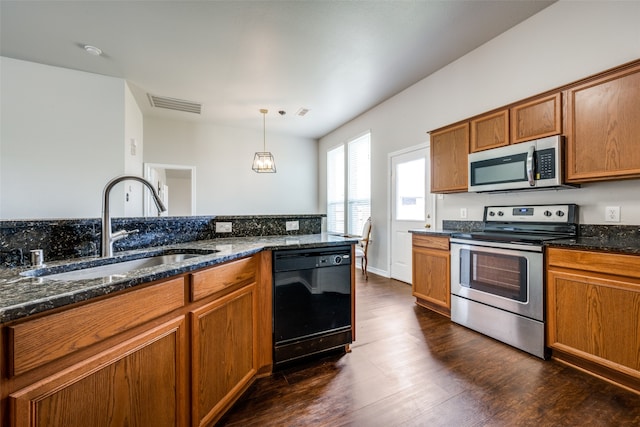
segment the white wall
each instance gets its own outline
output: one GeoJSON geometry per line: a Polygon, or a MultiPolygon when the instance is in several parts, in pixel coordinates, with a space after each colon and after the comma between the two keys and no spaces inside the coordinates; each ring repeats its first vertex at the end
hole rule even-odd
{"type": "Polygon", "coordinates": [[[180,176],[171,176],[167,178],[167,183],[169,190],[169,197],[168,216],[187,216],[191,215],[191,179],[180,176]]]}
{"type": "MultiPolygon", "coordinates": [[[[143,165],[143,152],[144,148],[143,131],[143,115],[130,89],[128,84],[124,84],[124,109],[125,133],[123,143],[124,173],[128,175],[144,176],[143,165]]],[[[143,191],[149,191],[143,188],[143,184],[133,181],[129,181],[122,184],[124,186],[123,190],[128,197],[124,201],[124,216],[129,217],[136,217],[143,216],[143,191]]],[[[116,194],[112,203],[116,204],[116,194]]]]}
{"type": "MultiPolygon", "coordinates": [[[[124,171],[122,144],[124,133],[124,111],[125,81],[120,79],[12,59],[0,56],[1,109],[0,114],[0,170],[1,176],[0,219],[100,217],[101,208],[101,191],[108,180],[124,171]]],[[[118,196],[114,194],[114,214],[121,215],[123,205],[116,202],[118,196]]]]}
{"type": "MultiPolygon", "coordinates": [[[[428,131],[539,93],[636,59],[640,57],[640,2],[584,2],[560,1],[371,110],[322,138],[319,147],[319,204],[326,207],[326,151],[370,128],[372,139],[372,216],[375,225],[373,240],[377,243],[370,247],[370,266],[383,274],[388,271],[389,254],[388,181],[388,153],[428,141],[428,131]]],[[[640,224],[640,181],[632,180],[613,183],[589,184],[578,190],[500,195],[457,194],[444,196],[437,204],[437,216],[440,226],[443,219],[459,219],[459,209],[466,206],[470,220],[481,220],[483,205],[505,203],[578,203],[581,207],[580,222],[585,223],[604,223],[604,206],[615,204],[621,207],[621,224],[640,224]]]]}
{"type": "MultiPolygon", "coordinates": [[[[196,167],[196,215],[306,214],[318,214],[318,160],[317,141],[269,133],[269,115],[266,120],[266,149],[274,154],[277,170],[276,174],[259,174],[252,171],[251,166],[255,151],[262,151],[263,132],[211,124],[200,124],[191,122],[147,117],[144,124],[145,146],[144,161],[150,163],[161,163],[196,167]]],[[[256,110],[256,120],[260,120],[260,116],[256,110]]]]}

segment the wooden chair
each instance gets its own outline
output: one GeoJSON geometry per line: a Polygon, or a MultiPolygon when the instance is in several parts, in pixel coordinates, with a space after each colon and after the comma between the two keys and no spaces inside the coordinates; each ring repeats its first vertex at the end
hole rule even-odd
{"type": "Polygon", "coordinates": [[[363,230],[361,238],[355,246],[355,250],[356,258],[362,258],[361,265],[362,272],[365,277],[365,280],[368,280],[367,266],[368,264],[368,249],[370,241],[371,235],[371,227],[372,229],[371,217],[369,217],[363,226],[363,230]]]}

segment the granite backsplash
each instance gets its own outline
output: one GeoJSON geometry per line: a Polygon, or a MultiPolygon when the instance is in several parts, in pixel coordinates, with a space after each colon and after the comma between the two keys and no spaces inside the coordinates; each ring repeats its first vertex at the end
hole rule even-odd
{"type": "MultiPolygon", "coordinates": [[[[114,243],[114,252],[224,237],[243,237],[314,234],[321,233],[323,213],[316,215],[265,215],[243,216],[209,216],[130,218],[112,218],[112,230],[138,230],[140,231],[114,243]],[[232,222],[232,233],[216,233],[216,222],[232,222]],[[299,229],[291,231],[286,230],[286,221],[298,221],[299,229]]],[[[16,220],[0,221],[0,264],[9,267],[25,265],[29,264],[29,251],[35,249],[43,249],[45,260],[57,260],[100,255],[101,219],[24,220],[16,220]]]]}

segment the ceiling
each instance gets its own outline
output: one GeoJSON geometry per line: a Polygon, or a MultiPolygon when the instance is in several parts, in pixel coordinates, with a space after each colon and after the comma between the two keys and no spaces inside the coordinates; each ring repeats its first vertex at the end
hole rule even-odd
{"type": "Polygon", "coordinates": [[[269,109],[266,119],[267,130],[307,138],[319,138],[429,75],[553,3],[541,0],[357,1],[122,1],[77,0],[71,1],[20,1],[0,0],[0,55],[8,57],[122,78],[129,82],[144,115],[215,123],[237,127],[262,129],[261,107],[269,109]],[[151,107],[147,94],[202,103],[202,113],[197,114],[151,107]],[[90,56],[82,47],[88,44],[102,49],[103,56],[90,56]],[[296,114],[302,107],[310,111],[303,117],[296,114]]]}

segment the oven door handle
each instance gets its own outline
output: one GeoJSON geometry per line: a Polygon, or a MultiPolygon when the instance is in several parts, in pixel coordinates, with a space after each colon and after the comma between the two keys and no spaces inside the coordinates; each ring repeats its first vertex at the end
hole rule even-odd
{"type": "Polygon", "coordinates": [[[471,240],[459,238],[455,238],[451,237],[450,242],[453,250],[454,245],[459,246],[464,246],[467,248],[473,247],[480,248],[484,248],[487,250],[494,249],[494,248],[514,251],[539,253],[544,251],[542,245],[536,244],[530,244],[498,242],[491,242],[479,240],[471,240]]]}
{"type": "Polygon", "coordinates": [[[530,186],[535,186],[534,173],[534,162],[535,146],[533,145],[529,147],[529,148],[526,160],[527,175],[528,181],[530,186]]]}

